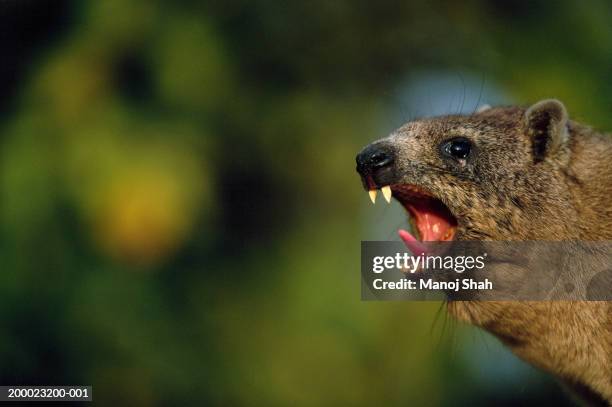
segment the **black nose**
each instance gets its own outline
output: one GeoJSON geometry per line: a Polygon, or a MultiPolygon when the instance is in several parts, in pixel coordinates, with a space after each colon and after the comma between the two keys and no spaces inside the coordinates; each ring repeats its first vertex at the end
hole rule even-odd
{"type": "Polygon", "coordinates": [[[363,175],[370,174],[376,170],[387,166],[393,163],[394,157],[393,153],[389,148],[382,145],[372,145],[367,147],[358,154],[356,158],[358,172],[363,175]]]}

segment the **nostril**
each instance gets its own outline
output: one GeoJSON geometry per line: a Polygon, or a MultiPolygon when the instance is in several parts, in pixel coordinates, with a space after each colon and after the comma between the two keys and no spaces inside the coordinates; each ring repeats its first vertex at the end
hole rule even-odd
{"type": "Polygon", "coordinates": [[[370,157],[369,162],[370,160],[370,166],[373,168],[380,168],[388,165],[392,163],[393,159],[391,155],[386,152],[382,151],[378,151],[373,153],[370,157]]]}
{"type": "Polygon", "coordinates": [[[394,159],[394,155],[391,149],[385,146],[377,145],[370,145],[360,152],[356,157],[357,171],[364,176],[370,174],[374,171],[382,168],[391,164],[394,159]]]}

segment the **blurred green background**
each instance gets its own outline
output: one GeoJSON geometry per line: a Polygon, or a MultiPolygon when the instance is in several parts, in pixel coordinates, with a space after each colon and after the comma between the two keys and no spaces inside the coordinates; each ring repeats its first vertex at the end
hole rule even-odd
{"type": "Polygon", "coordinates": [[[0,322],[0,377],[2,384],[91,384],[96,405],[406,405],[414,406],[495,405],[569,405],[555,381],[517,360],[485,333],[450,321],[440,303],[366,303],[360,301],[359,252],[360,240],[395,239],[396,226],[406,223],[397,205],[372,207],[355,172],[354,156],[361,147],[417,115],[474,110],[479,103],[531,103],[548,96],[564,100],[572,116],[600,128],[612,128],[612,7],[607,1],[401,1],[138,1],[3,0],[0,4],[0,322]]]}

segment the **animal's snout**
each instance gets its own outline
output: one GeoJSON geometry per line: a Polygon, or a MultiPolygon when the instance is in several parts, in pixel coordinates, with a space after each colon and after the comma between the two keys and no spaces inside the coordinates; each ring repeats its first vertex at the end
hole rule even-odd
{"type": "Polygon", "coordinates": [[[374,144],[367,147],[356,156],[357,170],[362,176],[370,175],[379,169],[386,167],[392,164],[394,160],[394,152],[387,146],[378,144],[374,144]]]}

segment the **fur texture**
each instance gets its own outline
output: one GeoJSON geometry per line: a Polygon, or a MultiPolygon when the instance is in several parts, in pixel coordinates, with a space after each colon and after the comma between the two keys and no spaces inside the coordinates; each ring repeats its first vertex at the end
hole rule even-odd
{"type": "MultiPolygon", "coordinates": [[[[445,203],[458,220],[457,240],[612,240],[612,141],[583,125],[570,121],[563,103],[556,100],[544,100],[526,109],[518,107],[487,108],[472,115],[458,115],[419,120],[407,123],[388,137],[374,143],[383,143],[395,152],[395,163],[379,176],[393,182],[420,185],[445,203]],[[441,154],[441,144],[455,137],[464,137],[471,141],[473,148],[467,160],[450,160],[441,154]]],[[[493,333],[519,357],[559,377],[586,401],[594,405],[612,403],[612,302],[490,302],[458,301],[449,303],[449,312],[459,319],[481,327],[493,333]]]]}

